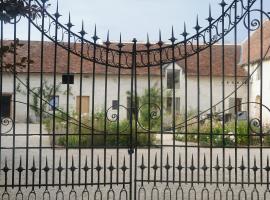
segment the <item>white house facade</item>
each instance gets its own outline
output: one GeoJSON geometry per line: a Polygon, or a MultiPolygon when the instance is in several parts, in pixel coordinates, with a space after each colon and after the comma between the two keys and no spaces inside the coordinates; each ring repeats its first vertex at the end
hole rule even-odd
{"type": "MultiPolygon", "coordinates": [[[[236,112],[243,112],[248,110],[247,102],[258,102],[261,98],[263,105],[270,107],[270,80],[268,76],[270,73],[270,61],[265,59],[263,63],[263,74],[259,74],[259,70],[253,71],[258,67],[258,62],[256,46],[252,46],[251,51],[256,51],[251,61],[250,69],[250,73],[254,72],[248,85],[248,76],[246,52],[245,52],[247,42],[237,46],[237,53],[234,45],[225,45],[225,63],[222,65],[222,45],[213,45],[213,57],[211,61],[207,50],[200,53],[200,66],[196,61],[196,55],[188,58],[187,65],[182,61],[162,66],[162,71],[159,66],[151,68],[150,73],[144,69],[138,69],[136,78],[137,84],[137,96],[143,96],[149,87],[154,87],[163,92],[163,103],[162,107],[165,111],[165,115],[171,115],[173,107],[173,91],[175,91],[175,108],[176,114],[184,114],[186,106],[188,111],[203,112],[205,115],[210,113],[211,106],[213,111],[218,113],[224,111],[232,115],[236,112]],[[173,84],[173,71],[175,75],[175,81],[173,84]],[[260,91],[261,85],[261,78],[263,87],[262,91],[260,91]]],[[[34,62],[33,66],[18,72],[15,78],[15,87],[14,85],[14,74],[6,71],[3,75],[3,99],[2,103],[3,111],[2,115],[13,118],[19,122],[25,122],[27,118],[27,80],[29,71],[29,88],[34,91],[41,86],[41,75],[44,81],[42,84],[52,88],[55,82],[58,87],[55,97],[48,99],[49,104],[46,112],[51,113],[53,109],[50,103],[54,101],[57,108],[70,113],[79,113],[80,103],[82,101],[81,114],[91,116],[92,108],[97,112],[107,112],[111,114],[116,112],[119,104],[120,120],[128,118],[127,112],[130,107],[131,75],[130,71],[124,70],[119,72],[117,69],[109,69],[106,74],[104,67],[97,64],[95,74],[93,76],[93,67],[90,62],[84,63],[82,70],[80,72],[80,63],[76,55],[72,55],[70,61],[70,66],[67,65],[67,53],[59,47],[56,66],[54,69],[53,43],[45,42],[44,46],[45,50],[44,61],[41,66],[40,59],[40,42],[31,42],[31,58],[34,62]],[[16,102],[16,111],[12,110],[16,102]],[[69,91],[67,81],[72,80],[69,85],[69,91]],[[40,73],[42,67],[44,74],[40,73]],[[67,73],[69,67],[70,73],[67,73]]],[[[252,116],[258,116],[260,107],[257,103],[250,106],[250,112],[252,116]]],[[[270,113],[267,109],[263,109],[263,118],[268,121],[270,120],[270,113]]],[[[30,111],[30,119],[34,121],[38,120],[31,108],[30,111]]],[[[24,45],[17,53],[25,55],[26,53],[24,45]]],[[[32,104],[34,92],[29,92],[29,102],[32,104]]],[[[256,43],[256,31],[249,41],[256,43]]],[[[264,36],[270,39],[270,30],[264,36]]],[[[270,28],[270,24],[267,24],[267,32],[270,28]]]]}

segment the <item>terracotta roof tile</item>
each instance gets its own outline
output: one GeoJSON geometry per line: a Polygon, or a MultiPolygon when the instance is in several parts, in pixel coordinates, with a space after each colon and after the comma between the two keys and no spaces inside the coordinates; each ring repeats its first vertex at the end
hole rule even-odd
{"type": "MultiPolygon", "coordinates": [[[[241,46],[237,46],[237,53],[235,54],[235,45],[225,45],[225,61],[224,59],[225,69],[224,67],[225,76],[235,76],[235,65],[234,58],[236,54],[238,63],[240,59],[241,46]]],[[[54,73],[54,43],[50,42],[44,42],[44,54],[43,73],[54,73]]],[[[41,69],[41,42],[37,41],[31,41],[31,52],[30,54],[31,58],[34,62],[30,68],[30,73],[40,73],[41,69]]],[[[213,45],[212,52],[212,56],[213,76],[222,76],[222,45],[213,45]]],[[[58,46],[57,51],[56,73],[67,73],[68,54],[66,50],[58,46]]],[[[210,53],[208,48],[200,52],[200,75],[205,76],[210,75],[210,53]]],[[[195,54],[187,59],[187,75],[197,75],[197,55],[195,54]]],[[[80,57],[71,53],[70,58],[70,73],[80,73],[80,57]]],[[[19,42],[25,45],[19,48],[17,52],[19,57],[27,56],[27,52],[28,46],[26,41],[19,42]]],[[[83,73],[92,73],[93,69],[93,63],[89,61],[83,61],[83,73]]],[[[105,74],[105,66],[99,65],[101,64],[96,64],[96,74],[105,74]]],[[[137,68],[137,75],[147,75],[148,71],[146,67],[144,68],[137,68]]],[[[237,66],[237,76],[246,76],[246,72],[242,68],[237,66]]],[[[160,71],[159,66],[151,68],[151,75],[159,75],[160,71]]],[[[118,74],[118,68],[108,67],[108,74],[118,74]]],[[[132,43],[126,43],[124,49],[129,51],[132,47],[132,43]]],[[[121,69],[121,74],[130,74],[131,70],[129,69],[121,69]]],[[[180,60],[182,61],[176,62],[185,70],[184,60],[180,60]]],[[[12,63],[12,56],[7,56],[7,60],[12,63]]],[[[143,44],[138,44],[138,48],[141,49],[143,48],[143,44]]],[[[28,70],[26,68],[21,72],[25,72],[28,70]]],[[[5,41],[6,44],[12,41],[5,41]]]]}
{"type": "Polygon", "coordinates": [[[250,63],[254,63],[260,60],[261,58],[261,42],[263,42],[262,48],[263,46],[263,53],[262,51],[263,56],[262,57],[266,59],[269,59],[270,57],[270,51],[268,51],[268,50],[270,43],[270,21],[268,20],[263,23],[263,29],[260,28],[253,32],[254,33],[251,32],[250,40],[248,40],[248,39],[243,43],[242,47],[243,51],[242,56],[242,65],[246,65],[248,62],[248,51],[249,47],[248,46],[250,41],[250,63]],[[263,34],[263,38],[261,41],[261,31],[263,34]]]}

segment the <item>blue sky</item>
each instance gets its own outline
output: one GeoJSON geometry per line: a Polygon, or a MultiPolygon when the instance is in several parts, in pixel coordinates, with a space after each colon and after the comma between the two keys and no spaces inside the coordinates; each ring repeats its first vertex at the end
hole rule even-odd
{"type": "MultiPolygon", "coordinates": [[[[146,34],[149,33],[151,41],[156,41],[158,38],[158,29],[162,30],[163,39],[166,40],[170,37],[171,27],[174,26],[176,36],[181,40],[180,34],[183,30],[183,25],[186,21],[188,31],[192,32],[195,25],[197,14],[199,17],[200,24],[203,28],[209,23],[205,20],[208,16],[209,6],[210,4],[212,8],[212,14],[214,18],[220,17],[221,7],[219,6],[220,0],[59,0],[59,9],[62,16],[60,21],[63,23],[67,23],[68,13],[71,12],[72,23],[76,26],[72,29],[76,32],[80,30],[82,20],[84,20],[89,39],[93,32],[95,23],[97,25],[98,35],[104,40],[106,37],[107,30],[110,30],[111,40],[116,41],[118,40],[120,31],[124,41],[130,41],[135,37],[140,41],[146,41],[146,34]]],[[[27,34],[25,21],[22,21],[18,27],[18,37],[24,39],[26,38],[27,34]]],[[[51,5],[49,9],[49,13],[55,13],[56,0],[50,0],[49,2],[51,5]]],[[[33,31],[32,36],[32,40],[40,40],[40,33],[33,31]]],[[[5,30],[5,37],[8,38],[12,35],[12,27],[10,27],[5,30]]],[[[270,11],[270,0],[264,0],[265,4],[264,6],[267,11],[270,11]]],[[[239,31],[239,40],[243,40],[246,36],[239,31]]],[[[233,0],[226,0],[229,5],[233,0]]],[[[229,37],[226,42],[231,42],[229,37]]]]}

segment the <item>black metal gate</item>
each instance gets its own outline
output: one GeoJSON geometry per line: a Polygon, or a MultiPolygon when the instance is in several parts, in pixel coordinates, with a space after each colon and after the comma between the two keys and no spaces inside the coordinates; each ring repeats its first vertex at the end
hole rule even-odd
{"type": "Polygon", "coordinates": [[[148,36],[146,44],[138,43],[136,39],[129,43],[123,43],[120,36],[119,43],[111,43],[108,35],[106,42],[101,42],[95,27],[93,35],[89,40],[83,24],[80,33],[72,32],[73,25],[70,17],[66,24],[60,22],[61,18],[58,8],[54,14],[49,14],[47,0],[1,0],[0,103],[0,199],[9,199],[148,199],[270,199],[269,185],[270,115],[270,84],[269,77],[270,18],[266,0],[234,0],[227,4],[224,0],[220,4],[221,16],[214,19],[210,8],[207,20],[209,24],[206,28],[200,27],[198,19],[194,28],[195,32],[191,37],[184,26],[181,41],[177,39],[173,29],[169,42],[163,42],[161,34],[157,43],[151,43],[148,36]],[[27,31],[27,40],[19,40],[17,34],[22,31],[27,31]],[[31,40],[33,31],[38,31],[41,39],[36,41],[31,40]],[[243,42],[239,41],[243,36],[247,37],[243,42]],[[9,34],[12,29],[13,36],[9,34]]]}

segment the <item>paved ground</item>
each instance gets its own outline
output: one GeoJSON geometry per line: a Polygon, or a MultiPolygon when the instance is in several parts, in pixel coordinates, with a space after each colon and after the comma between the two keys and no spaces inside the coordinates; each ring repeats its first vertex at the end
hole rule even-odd
{"type": "MultiPolygon", "coordinates": [[[[155,180],[155,174],[153,168],[147,167],[155,165],[155,155],[157,155],[157,160],[158,170],[156,171],[156,178],[160,179],[161,173],[160,167],[162,162],[162,173],[164,184],[157,183],[158,190],[155,189],[153,182],[145,182],[143,184],[139,181],[137,183],[137,195],[141,194],[141,199],[150,199],[151,195],[156,199],[169,199],[170,192],[173,200],[180,195],[183,190],[184,195],[184,199],[195,199],[194,192],[195,190],[197,199],[201,199],[201,193],[204,185],[194,183],[194,191],[191,184],[185,184],[186,172],[187,172],[187,182],[205,181],[209,182],[211,177],[214,184],[206,186],[209,192],[209,199],[214,199],[214,193],[216,193],[216,200],[219,194],[219,187],[223,199],[231,194],[229,188],[229,184],[220,184],[218,188],[214,182],[223,180],[223,171],[221,168],[218,173],[213,168],[212,175],[209,168],[206,170],[205,177],[202,168],[205,155],[206,166],[210,167],[212,157],[212,167],[216,166],[216,157],[219,156],[219,165],[223,167],[223,149],[214,149],[211,156],[210,149],[202,148],[198,150],[196,147],[180,147],[185,144],[176,141],[176,147],[171,146],[173,142],[171,135],[164,135],[164,142],[165,146],[163,149],[153,148],[149,151],[146,149],[139,149],[132,157],[132,167],[136,162],[136,168],[133,167],[133,179],[136,171],[137,180],[149,180],[155,180]],[[177,167],[179,163],[179,155],[181,155],[181,163],[183,167],[188,166],[187,170],[183,169],[181,175],[182,184],[179,186],[179,171],[172,167],[177,167]],[[171,167],[168,171],[168,176],[164,167],[167,162],[167,154],[168,156],[168,162],[171,167]],[[192,164],[192,156],[195,169],[193,177],[189,168],[192,164]],[[143,174],[141,172],[142,156],[144,159],[144,164],[146,167],[143,174]],[[166,180],[170,180],[167,187],[166,180]],[[199,175],[197,169],[199,167],[199,175]],[[137,160],[134,156],[137,155],[137,160]]],[[[83,167],[87,157],[89,168],[92,164],[90,160],[94,160],[93,167],[97,167],[97,159],[102,168],[110,166],[110,159],[116,169],[119,162],[118,168],[121,168],[125,157],[126,165],[129,168],[124,177],[121,170],[113,169],[112,176],[113,183],[117,181],[117,177],[120,182],[124,179],[129,182],[130,162],[130,158],[127,149],[122,149],[117,153],[117,149],[108,149],[105,153],[104,149],[91,149],[77,150],[72,150],[58,149],[54,151],[50,146],[50,142],[49,137],[45,136],[39,137],[39,125],[30,125],[29,133],[29,149],[27,153],[26,148],[26,124],[16,124],[15,135],[15,141],[13,135],[13,131],[1,136],[1,168],[3,168],[5,163],[5,159],[7,159],[8,167],[12,169],[13,160],[13,154],[15,155],[14,164],[16,170],[19,166],[21,157],[23,167],[26,168],[26,156],[28,152],[28,158],[29,168],[32,167],[33,158],[35,158],[36,167],[38,168],[41,161],[42,169],[45,167],[47,158],[48,165],[51,169],[53,165],[53,155],[55,155],[55,168],[57,168],[61,156],[63,168],[72,167],[72,157],[74,162],[74,166],[79,167],[79,162],[81,157],[81,167],[83,167]],[[8,148],[13,147],[13,141],[17,149],[14,151],[8,148]],[[40,140],[42,143],[42,151],[39,150],[40,140]],[[105,160],[106,166],[103,165],[105,160]]],[[[248,168],[248,160],[250,160],[250,167],[253,167],[256,157],[256,167],[261,168],[260,155],[260,149],[255,148],[250,150],[249,155],[247,149],[238,149],[236,153],[234,149],[224,149],[224,165],[226,168],[229,164],[229,156],[231,159],[231,178],[229,175],[229,170],[225,169],[224,180],[226,183],[230,179],[239,181],[243,178],[244,182],[247,182],[249,177],[251,182],[255,179],[260,183],[260,168],[256,173],[255,178],[253,171],[250,171],[250,176],[248,176],[248,169],[245,169],[242,176],[240,169],[235,170],[235,166],[240,167],[242,156],[244,160],[244,166],[248,168]]],[[[87,183],[98,183],[98,178],[100,178],[100,182],[104,182],[104,168],[100,172],[100,176],[98,176],[97,171],[90,169],[87,176],[87,183]]],[[[121,199],[125,199],[125,191],[120,192],[123,188],[122,184],[118,185],[113,185],[113,190],[118,200],[121,193],[121,199]]],[[[39,176],[42,184],[46,184],[46,177],[43,170],[40,175],[38,170],[34,178],[35,184],[39,184],[39,176]]],[[[67,180],[69,184],[72,183],[72,174],[69,169],[67,179],[65,169],[61,177],[62,184],[67,180]]],[[[266,166],[267,157],[270,153],[269,148],[262,150],[262,167],[266,166]]],[[[100,186],[104,200],[107,194],[112,195],[112,192],[107,193],[111,185],[106,186],[100,186]]],[[[236,186],[230,185],[234,192],[234,199],[238,199],[238,194],[241,188],[241,184],[236,186]]],[[[251,193],[254,189],[254,185],[244,185],[248,200],[250,197],[251,193]]],[[[44,186],[40,188],[35,188],[37,199],[41,198],[45,190],[44,186]]],[[[70,187],[67,188],[63,187],[64,197],[74,196],[74,193],[70,193],[70,187]]],[[[97,189],[97,185],[87,188],[91,197],[93,197],[97,189]]],[[[15,199],[15,195],[18,190],[18,187],[14,189],[8,188],[8,192],[12,195],[10,199],[15,199]]],[[[263,199],[263,194],[265,191],[266,187],[257,185],[260,194],[259,199],[263,199]]],[[[73,182],[77,185],[79,178],[79,169],[74,171],[74,177],[73,182]]],[[[57,185],[54,189],[50,187],[51,199],[56,199],[55,195],[58,189],[57,185]]],[[[6,185],[3,171],[0,171],[0,186],[6,185]]],[[[14,178],[15,185],[19,185],[19,174],[15,169],[14,178]]],[[[52,184],[53,169],[48,172],[48,183],[52,184]]],[[[75,188],[79,199],[81,199],[83,187],[75,188]]],[[[12,170],[8,172],[8,184],[12,185],[12,170]]],[[[21,183],[23,186],[26,182],[25,171],[22,172],[21,183]]],[[[28,173],[28,184],[31,186],[33,178],[32,173],[28,173]]],[[[24,192],[24,200],[29,194],[32,187],[28,187],[24,192]]],[[[110,182],[110,174],[108,168],[106,171],[106,182],[110,182]]],[[[267,182],[267,175],[264,169],[263,172],[262,181],[267,182]]],[[[81,184],[85,181],[84,171],[81,169],[81,184]]],[[[55,171],[55,184],[59,183],[58,172],[55,171]]],[[[3,194],[4,188],[0,187],[0,198],[3,194]]],[[[124,185],[129,193],[129,184],[124,185]]],[[[208,199],[206,193],[204,189],[204,199],[208,199]]],[[[88,192],[83,192],[85,198],[88,192]]],[[[29,197],[33,197],[33,192],[29,197]]]]}

